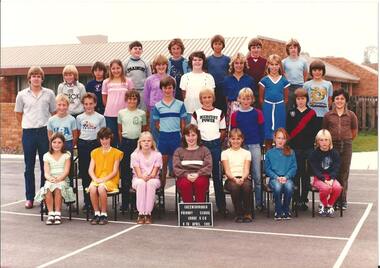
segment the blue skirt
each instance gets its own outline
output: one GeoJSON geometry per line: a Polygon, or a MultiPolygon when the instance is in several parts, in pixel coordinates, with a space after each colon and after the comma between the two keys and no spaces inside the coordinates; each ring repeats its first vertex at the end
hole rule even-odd
{"type": "Polygon", "coordinates": [[[273,134],[276,129],[281,128],[279,127],[285,128],[286,124],[286,119],[285,104],[284,102],[276,104],[272,104],[264,102],[263,104],[264,126],[264,137],[266,140],[269,139],[273,139],[273,134]],[[273,118],[274,120],[271,119],[273,118]]]}

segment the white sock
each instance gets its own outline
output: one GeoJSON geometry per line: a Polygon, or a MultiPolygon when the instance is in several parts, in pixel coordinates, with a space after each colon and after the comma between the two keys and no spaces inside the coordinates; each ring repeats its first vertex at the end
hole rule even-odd
{"type": "Polygon", "coordinates": [[[53,211],[51,211],[47,214],[50,216],[54,216],[55,214],[55,212],[53,211]]]}
{"type": "Polygon", "coordinates": [[[56,211],[55,214],[57,216],[61,216],[61,212],[60,211],[56,211]]]}
{"type": "Polygon", "coordinates": [[[107,216],[107,212],[103,212],[99,215],[102,216],[108,217],[107,216]]]}
{"type": "Polygon", "coordinates": [[[94,214],[96,216],[100,216],[100,211],[95,211],[94,214]]]}

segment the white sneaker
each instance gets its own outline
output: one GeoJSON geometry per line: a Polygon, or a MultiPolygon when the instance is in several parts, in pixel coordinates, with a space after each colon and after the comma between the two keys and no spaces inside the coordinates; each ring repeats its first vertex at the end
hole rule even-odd
{"type": "Polygon", "coordinates": [[[327,207],[326,210],[327,208],[326,215],[326,216],[330,217],[334,217],[334,212],[335,212],[333,207],[327,207]]]}

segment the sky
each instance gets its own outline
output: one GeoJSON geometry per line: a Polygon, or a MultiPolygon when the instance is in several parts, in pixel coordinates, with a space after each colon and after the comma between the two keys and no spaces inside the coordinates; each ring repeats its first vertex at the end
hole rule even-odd
{"type": "MultiPolygon", "coordinates": [[[[98,34],[107,35],[110,42],[141,40],[162,40],[176,38],[209,38],[218,33],[226,37],[243,36],[254,37],[258,35],[285,41],[295,37],[300,43],[303,51],[308,53],[313,57],[331,56],[344,57],[358,63],[363,62],[364,49],[369,46],[378,47],[379,23],[379,1],[256,1],[226,0],[222,1],[210,0],[168,0],[164,1],[132,0],[68,0],[64,1],[50,0],[1,0],[1,47],[58,44],[70,44],[79,43],[77,36],[98,34]]],[[[370,60],[377,63],[378,55],[370,60]]]]}

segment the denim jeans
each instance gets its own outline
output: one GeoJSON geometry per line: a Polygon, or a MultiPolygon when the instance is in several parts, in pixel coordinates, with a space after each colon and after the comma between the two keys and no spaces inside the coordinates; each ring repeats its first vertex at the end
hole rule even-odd
{"type": "Polygon", "coordinates": [[[131,188],[132,182],[132,170],[130,166],[131,155],[136,148],[138,139],[134,139],[122,138],[122,142],[120,146],[120,150],[123,151],[124,155],[122,160],[120,164],[121,174],[122,197],[122,206],[125,210],[128,208],[129,202],[129,189],[131,188]]]}
{"type": "Polygon", "coordinates": [[[43,155],[48,152],[49,144],[47,132],[47,127],[40,127],[42,128],[23,129],[22,138],[22,142],[24,153],[25,172],[24,173],[26,196],[26,200],[34,200],[35,192],[35,176],[34,169],[35,171],[36,153],[38,152],[41,173],[40,188],[44,185],[45,181],[43,155]]]}
{"type": "Polygon", "coordinates": [[[111,146],[117,148],[119,148],[119,144],[118,129],[117,117],[111,117],[105,116],[106,122],[106,126],[111,129],[114,136],[113,135],[113,140],[111,146]]]}
{"type": "Polygon", "coordinates": [[[155,126],[155,121],[153,119],[153,109],[155,108],[152,108],[150,112],[150,116],[148,117],[150,117],[149,121],[150,125],[150,131],[152,134],[157,147],[158,148],[159,132],[155,126]]]}
{"type": "Polygon", "coordinates": [[[308,193],[310,189],[310,173],[308,169],[307,168],[307,160],[313,149],[312,148],[308,149],[294,149],[297,161],[297,173],[294,179],[294,182],[296,186],[298,186],[300,193],[296,193],[298,194],[300,198],[298,200],[301,202],[307,202],[308,193]]]}
{"type": "Polygon", "coordinates": [[[274,198],[275,200],[275,211],[277,215],[281,215],[284,213],[289,213],[289,207],[293,192],[293,185],[294,187],[293,181],[288,179],[286,183],[285,184],[281,184],[278,180],[274,178],[270,178],[269,184],[271,189],[272,189],[274,198]],[[283,199],[283,203],[282,200],[282,194],[284,195],[283,199]]]}
{"type": "Polygon", "coordinates": [[[220,168],[219,166],[221,158],[221,143],[220,139],[216,139],[211,141],[206,141],[202,140],[202,144],[206,146],[210,151],[212,156],[212,176],[213,180],[216,203],[218,210],[224,210],[226,206],[225,195],[224,196],[223,186],[220,174],[220,168]]]}
{"type": "Polygon", "coordinates": [[[250,151],[251,155],[251,175],[252,179],[254,182],[255,195],[256,203],[257,206],[263,206],[264,204],[262,200],[262,196],[261,177],[261,149],[260,144],[249,144],[244,146],[245,148],[246,149],[250,151]]]}

